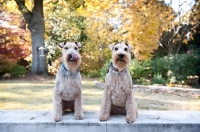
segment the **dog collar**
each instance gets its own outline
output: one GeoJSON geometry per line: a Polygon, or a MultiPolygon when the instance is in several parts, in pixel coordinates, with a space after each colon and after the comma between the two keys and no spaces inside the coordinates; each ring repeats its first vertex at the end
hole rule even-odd
{"type": "Polygon", "coordinates": [[[115,72],[119,72],[119,70],[113,66],[113,63],[111,62],[110,66],[112,70],[117,71],[115,72]]]}
{"type": "Polygon", "coordinates": [[[67,69],[63,63],[61,66],[66,72],[63,73],[66,75],[67,79],[68,77],[72,79],[75,79],[78,74],[79,74],[79,70],[77,69],[74,73],[68,70],[67,69]]]}
{"type": "MultiPolygon", "coordinates": [[[[110,66],[112,70],[117,71],[115,72],[119,72],[119,70],[113,66],[113,63],[111,62],[110,66]]],[[[125,69],[120,72],[122,72],[126,70],[126,67],[125,69]]]]}
{"type": "Polygon", "coordinates": [[[64,65],[65,64],[62,64],[62,68],[67,71],[68,71],[64,65]]]}

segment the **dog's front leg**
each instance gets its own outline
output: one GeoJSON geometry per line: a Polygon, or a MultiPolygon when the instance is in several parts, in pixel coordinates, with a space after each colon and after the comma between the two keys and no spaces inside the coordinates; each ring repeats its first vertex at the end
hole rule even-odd
{"type": "Polygon", "coordinates": [[[128,95],[126,102],[126,119],[127,123],[131,123],[135,121],[137,112],[137,110],[134,98],[131,93],[130,95],[128,95]]]}
{"type": "Polygon", "coordinates": [[[61,94],[56,88],[56,86],[53,91],[53,117],[55,122],[57,122],[61,120],[62,114],[62,103],[61,94]]]}
{"type": "Polygon", "coordinates": [[[84,117],[83,112],[83,105],[82,107],[83,103],[83,99],[82,94],[81,92],[80,94],[76,96],[75,100],[74,104],[75,102],[75,118],[80,120],[81,119],[85,118],[84,117]]]}
{"type": "Polygon", "coordinates": [[[100,121],[104,121],[108,120],[109,116],[110,116],[111,106],[111,94],[109,90],[107,89],[105,89],[102,102],[100,110],[100,121]]]}

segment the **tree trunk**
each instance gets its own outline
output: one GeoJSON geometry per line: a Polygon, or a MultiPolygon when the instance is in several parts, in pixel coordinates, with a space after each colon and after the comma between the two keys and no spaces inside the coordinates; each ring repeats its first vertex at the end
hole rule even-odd
{"type": "Polygon", "coordinates": [[[34,74],[47,74],[47,68],[46,55],[44,56],[40,56],[40,52],[38,48],[40,48],[42,45],[44,48],[44,35],[45,27],[44,23],[43,6],[43,0],[34,0],[34,6],[31,12],[25,5],[25,0],[15,0],[17,4],[19,9],[23,15],[26,23],[28,24],[28,29],[29,29],[31,33],[32,45],[32,67],[31,72],[34,74]]]}
{"type": "Polygon", "coordinates": [[[32,45],[32,67],[31,72],[34,74],[47,74],[47,70],[46,55],[44,56],[40,56],[40,52],[41,53],[38,48],[42,46],[44,47],[44,33],[32,33],[31,31],[32,45]]]}

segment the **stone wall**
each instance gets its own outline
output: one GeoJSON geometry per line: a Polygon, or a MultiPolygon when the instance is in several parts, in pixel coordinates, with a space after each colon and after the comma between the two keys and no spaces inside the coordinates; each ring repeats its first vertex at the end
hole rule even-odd
{"type": "MultiPolygon", "coordinates": [[[[165,86],[153,86],[155,85],[150,86],[138,85],[133,85],[133,89],[136,91],[143,92],[152,93],[150,92],[157,93],[167,93],[176,95],[181,96],[190,96],[195,98],[199,98],[200,96],[200,89],[188,88],[171,87],[165,86]]],[[[94,81],[94,85],[98,88],[105,88],[105,84],[97,81],[94,81]]]]}

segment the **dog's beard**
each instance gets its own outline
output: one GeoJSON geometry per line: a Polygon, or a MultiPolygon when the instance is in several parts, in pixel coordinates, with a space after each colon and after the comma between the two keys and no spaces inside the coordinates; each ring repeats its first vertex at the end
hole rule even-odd
{"type": "Polygon", "coordinates": [[[113,62],[116,67],[119,71],[124,70],[127,65],[129,64],[130,60],[127,56],[124,56],[124,58],[120,58],[116,57],[113,58],[114,61],[113,62]]]}
{"type": "Polygon", "coordinates": [[[67,69],[68,70],[74,72],[77,70],[81,63],[81,56],[76,54],[70,54],[69,56],[69,54],[66,56],[65,65],[67,69]]]}

